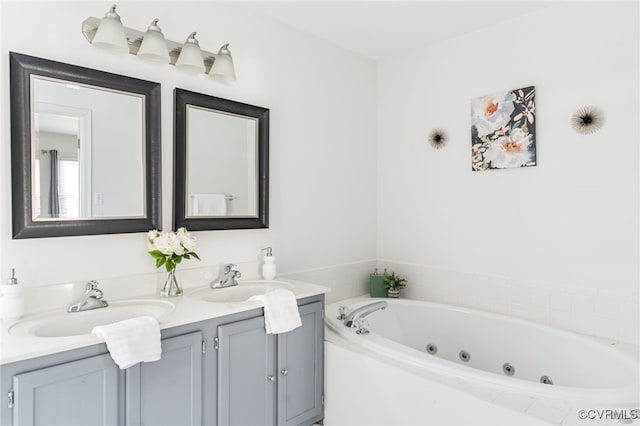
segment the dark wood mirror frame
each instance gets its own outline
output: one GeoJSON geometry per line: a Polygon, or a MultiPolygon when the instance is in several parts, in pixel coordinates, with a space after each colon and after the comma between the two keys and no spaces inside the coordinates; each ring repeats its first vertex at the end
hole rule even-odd
{"type": "Polygon", "coordinates": [[[268,228],[269,180],[269,109],[211,96],[176,88],[174,92],[174,145],[174,228],[185,227],[190,231],[203,230],[249,229],[268,228]],[[244,116],[256,119],[258,123],[257,185],[257,217],[187,217],[186,195],[187,191],[187,109],[188,105],[244,116]]]}
{"type": "Polygon", "coordinates": [[[12,179],[12,222],[14,239],[141,232],[161,228],[161,159],[160,84],[138,79],[44,59],[10,52],[11,157],[12,179]],[[30,81],[32,75],[47,77],[98,87],[116,90],[144,96],[145,154],[145,203],[146,209],[142,218],[75,219],[34,221],[32,214],[31,113],[30,108],[31,104],[30,81]]]}

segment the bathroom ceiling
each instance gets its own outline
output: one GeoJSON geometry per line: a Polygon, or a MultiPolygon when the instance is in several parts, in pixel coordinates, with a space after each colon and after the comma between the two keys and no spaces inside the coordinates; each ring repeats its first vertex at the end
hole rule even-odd
{"type": "Polygon", "coordinates": [[[379,59],[420,48],[435,42],[454,37],[558,3],[549,1],[388,1],[270,1],[245,3],[255,12],[261,13],[286,24],[372,59],[379,59]]]}

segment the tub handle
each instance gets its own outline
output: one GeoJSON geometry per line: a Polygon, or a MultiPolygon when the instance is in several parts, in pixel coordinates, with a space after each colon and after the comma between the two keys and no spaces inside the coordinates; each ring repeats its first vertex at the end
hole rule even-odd
{"type": "Polygon", "coordinates": [[[365,335],[369,334],[369,322],[364,319],[360,319],[353,322],[352,327],[356,329],[356,334],[361,335],[365,335]]]}
{"type": "Polygon", "coordinates": [[[340,306],[339,309],[339,314],[337,318],[339,320],[344,320],[346,317],[346,313],[347,307],[345,306],[340,306]]]}

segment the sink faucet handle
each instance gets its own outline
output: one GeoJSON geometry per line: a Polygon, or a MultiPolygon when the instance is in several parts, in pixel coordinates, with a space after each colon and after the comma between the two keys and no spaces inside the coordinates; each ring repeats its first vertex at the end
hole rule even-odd
{"type": "Polygon", "coordinates": [[[86,285],[86,291],[88,292],[94,290],[98,290],[98,281],[94,280],[90,280],[92,281],[88,281],[86,285]]]}
{"type": "Polygon", "coordinates": [[[229,264],[225,264],[224,266],[224,270],[225,274],[227,274],[231,273],[233,268],[237,266],[236,264],[231,264],[231,263],[229,264]]]}
{"type": "Polygon", "coordinates": [[[234,278],[241,278],[242,275],[240,271],[236,270],[232,272],[234,273],[233,274],[234,278]]]}

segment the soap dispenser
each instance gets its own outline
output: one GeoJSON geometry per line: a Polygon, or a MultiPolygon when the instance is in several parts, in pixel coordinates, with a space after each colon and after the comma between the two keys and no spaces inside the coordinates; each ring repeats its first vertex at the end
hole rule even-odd
{"type": "Polygon", "coordinates": [[[276,275],[276,269],[275,258],[272,254],[272,247],[267,247],[261,250],[266,252],[263,258],[262,275],[265,280],[273,280],[276,275]]]}
{"type": "Polygon", "coordinates": [[[9,320],[15,320],[20,318],[24,312],[24,305],[23,284],[19,283],[15,275],[15,269],[11,268],[11,276],[5,285],[0,285],[0,291],[2,294],[2,298],[0,299],[1,305],[1,311],[2,319],[9,320]]]}

